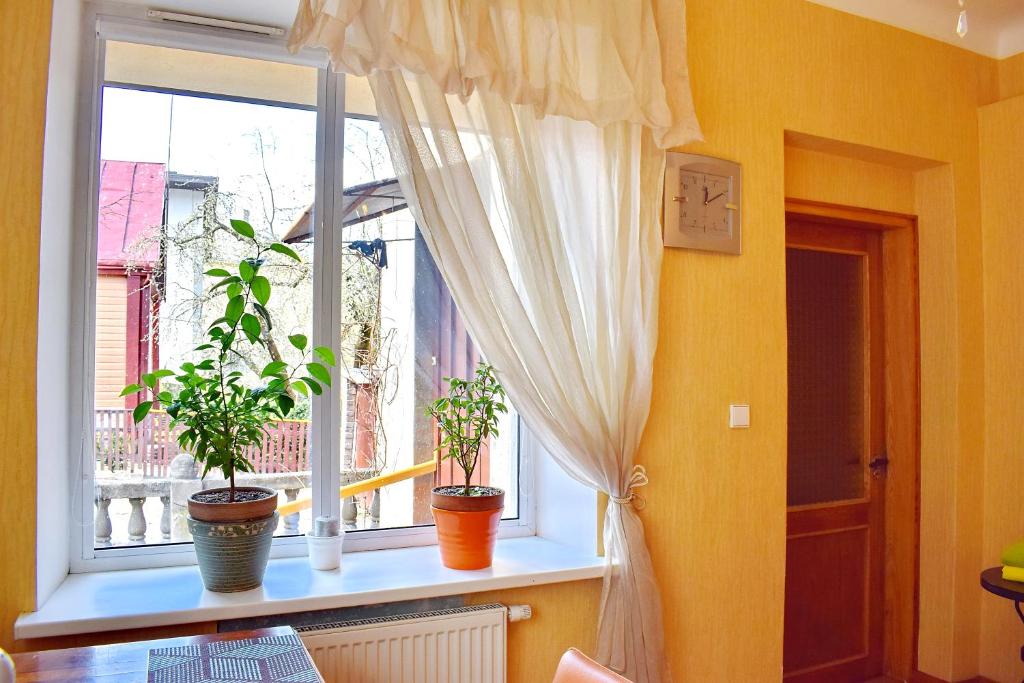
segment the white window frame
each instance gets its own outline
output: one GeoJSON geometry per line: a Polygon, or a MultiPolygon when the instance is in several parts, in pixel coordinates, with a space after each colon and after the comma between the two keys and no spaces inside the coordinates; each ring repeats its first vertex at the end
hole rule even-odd
{"type": "MultiPolygon", "coordinates": [[[[339,273],[343,246],[333,228],[335,206],[342,206],[345,110],[344,75],[330,71],[326,54],[315,49],[289,53],[283,39],[189,25],[178,25],[145,18],[143,9],[125,7],[100,13],[90,4],[84,20],[96,30],[87,32],[82,47],[83,80],[79,107],[75,204],[88,219],[83,229],[76,230],[73,281],[81,284],[73,295],[71,391],[70,501],[71,531],[70,569],[71,573],[196,564],[192,543],[180,543],[94,549],[94,409],[96,268],[99,155],[106,41],[112,40],[312,66],[319,70],[318,87],[314,208],[314,265],[313,344],[329,346],[339,353],[340,301],[339,273]]],[[[310,448],[313,515],[341,516],[341,503],[337,494],[340,473],[341,423],[343,416],[340,390],[313,397],[310,448]]],[[[501,521],[499,538],[536,535],[532,456],[535,447],[533,438],[517,438],[519,457],[518,518],[501,521]]],[[[436,533],[433,525],[353,531],[346,535],[345,552],[436,544],[436,533]]],[[[271,558],[306,555],[307,548],[304,536],[274,538],[271,558]]]]}

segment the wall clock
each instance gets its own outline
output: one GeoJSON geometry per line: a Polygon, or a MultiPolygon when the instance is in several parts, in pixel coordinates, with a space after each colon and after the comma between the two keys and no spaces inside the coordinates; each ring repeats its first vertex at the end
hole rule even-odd
{"type": "Polygon", "coordinates": [[[669,152],[667,156],[664,198],[664,245],[670,247],[677,247],[741,254],[741,168],[738,163],[716,158],[693,154],[669,152]]]}

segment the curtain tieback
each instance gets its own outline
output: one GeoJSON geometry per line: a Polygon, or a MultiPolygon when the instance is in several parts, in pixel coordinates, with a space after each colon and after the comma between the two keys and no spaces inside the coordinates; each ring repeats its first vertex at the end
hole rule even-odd
{"type": "Polygon", "coordinates": [[[632,470],[626,489],[627,495],[621,498],[610,496],[611,501],[621,505],[632,504],[635,509],[642,510],[646,505],[646,500],[634,490],[640,487],[647,485],[649,481],[645,468],[640,465],[635,465],[632,470]]]}

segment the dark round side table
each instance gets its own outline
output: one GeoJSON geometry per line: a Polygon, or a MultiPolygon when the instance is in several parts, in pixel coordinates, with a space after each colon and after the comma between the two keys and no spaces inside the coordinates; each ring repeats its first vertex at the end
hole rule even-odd
{"type": "MultiPolygon", "coordinates": [[[[1024,611],[1021,604],[1024,599],[1024,583],[1006,580],[1002,578],[1002,567],[994,567],[982,571],[980,579],[981,585],[986,591],[1003,598],[1013,601],[1015,609],[1020,619],[1024,623],[1024,611]]],[[[1024,647],[1021,647],[1021,660],[1024,661],[1024,647]]]]}

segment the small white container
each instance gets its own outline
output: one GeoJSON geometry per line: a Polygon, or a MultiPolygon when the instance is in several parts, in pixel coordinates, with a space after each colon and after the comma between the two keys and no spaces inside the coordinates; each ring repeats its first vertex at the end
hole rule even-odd
{"type": "Polygon", "coordinates": [[[316,570],[333,570],[339,568],[341,564],[344,531],[339,535],[322,537],[307,535],[307,540],[310,566],[316,570]]]}

